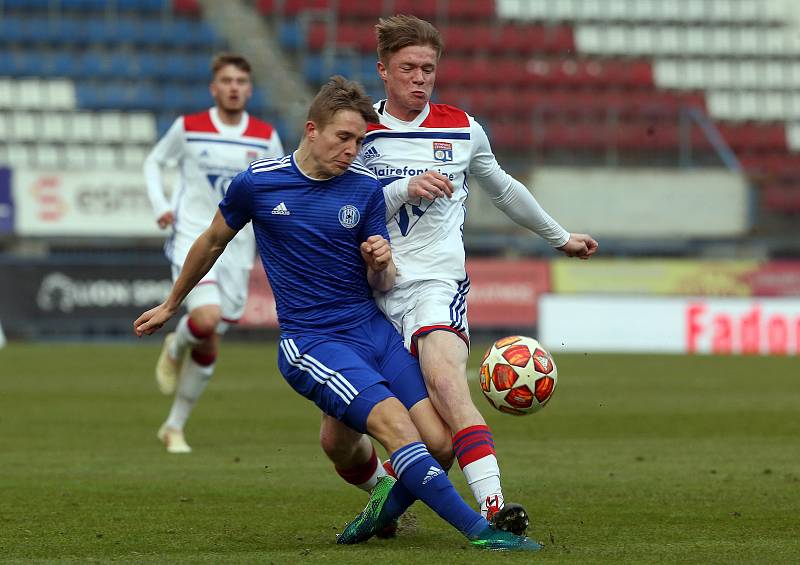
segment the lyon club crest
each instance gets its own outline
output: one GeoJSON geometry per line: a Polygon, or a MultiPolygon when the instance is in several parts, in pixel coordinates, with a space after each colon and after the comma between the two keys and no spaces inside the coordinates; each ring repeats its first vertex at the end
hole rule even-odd
{"type": "Polygon", "coordinates": [[[449,162],[453,161],[453,153],[452,144],[448,142],[433,141],[433,156],[436,161],[445,162],[449,162]]]}

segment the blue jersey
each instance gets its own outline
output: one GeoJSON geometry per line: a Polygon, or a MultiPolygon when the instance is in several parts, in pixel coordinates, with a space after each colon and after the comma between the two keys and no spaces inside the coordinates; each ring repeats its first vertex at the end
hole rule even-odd
{"type": "Polygon", "coordinates": [[[360,252],[360,244],[373,234],[388,237],[385,221],[385,205],[381,183],[369,170],[355,163],[341,175],[327,180],[312,179],[299,170],[292,154],[281,159],[256,161],[233,179],[219,207],[227,223],[232,229],[239,230],[252,220],[258,249],[275,296],[279,324],[284,337],[353,328],[363,324],[378,312],[366,277],[367,269],[360,252]]]}

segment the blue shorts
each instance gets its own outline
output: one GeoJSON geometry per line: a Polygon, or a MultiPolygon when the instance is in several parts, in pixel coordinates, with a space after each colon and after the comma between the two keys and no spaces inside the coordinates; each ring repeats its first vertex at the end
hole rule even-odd
{"type": "Polygon", "coordinates": [[[380,312],[372,318],[356,328],[323,334],[313,334],[281,338],[278,365],[285,379],[296,391],[313,402],[324,412],[336,418],[355,430],[365,433],[367,416],[377,403],[389,397],[397,397],[407,409],[428,396],[417,360],[408,353],[399,334],[380,312]]]}

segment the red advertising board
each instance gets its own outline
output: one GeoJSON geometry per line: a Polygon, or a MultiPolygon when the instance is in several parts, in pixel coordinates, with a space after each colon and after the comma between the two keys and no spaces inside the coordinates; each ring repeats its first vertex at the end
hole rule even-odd
{"type": "MultiPolygon", "coordinates": [[[[539,295],[550,291],[549,265],[546,261],[528,260],[481,259],[468,259],[467,268],[471,281],[471,286],[468,296],[468,315],[470,328],[532,327],[537,322],[537,306],[539,295]]],[[[251,273],[248,303],[239,324],[244,327],[277,328],[277,318],[274,298],[263,270],[257,267],[251,273]]]]}
{"type": "Polygon", "coordinates": [[[758,269],[746,273],[740,276],[750,285],[753,296],[770,296],[781,297],[800,296],[800,261],[790,261],[771,261],[760,265],[758,269]]]}
{"type": "Polygon", "coordinates": [[[468,320],[471,328],[533,327],[536,323],[538,314],[538,299],[540,295],[550,291],[549,262],[534,260],[477,259],[467,260],[467,269],[471,282],[471,286],[468,296],[468,320]]]}

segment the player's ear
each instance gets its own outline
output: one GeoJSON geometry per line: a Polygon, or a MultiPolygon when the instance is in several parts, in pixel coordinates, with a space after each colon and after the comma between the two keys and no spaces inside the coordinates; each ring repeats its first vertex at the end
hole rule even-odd
{"type": "Polygon", "coordinates": [[[309,120],[305,125],[305,134],[309,141],[313,141],[317,134],[318,130],[314,122],[309,120]]]}
{"type": "Polygon", "coordinates": [[[387,71],[386,67],[384,64],[381,60],[378,60],[376,65],[377,69],[379,75],[382,80],[386,80],[387,76],[386,77],[387,71]]]}

